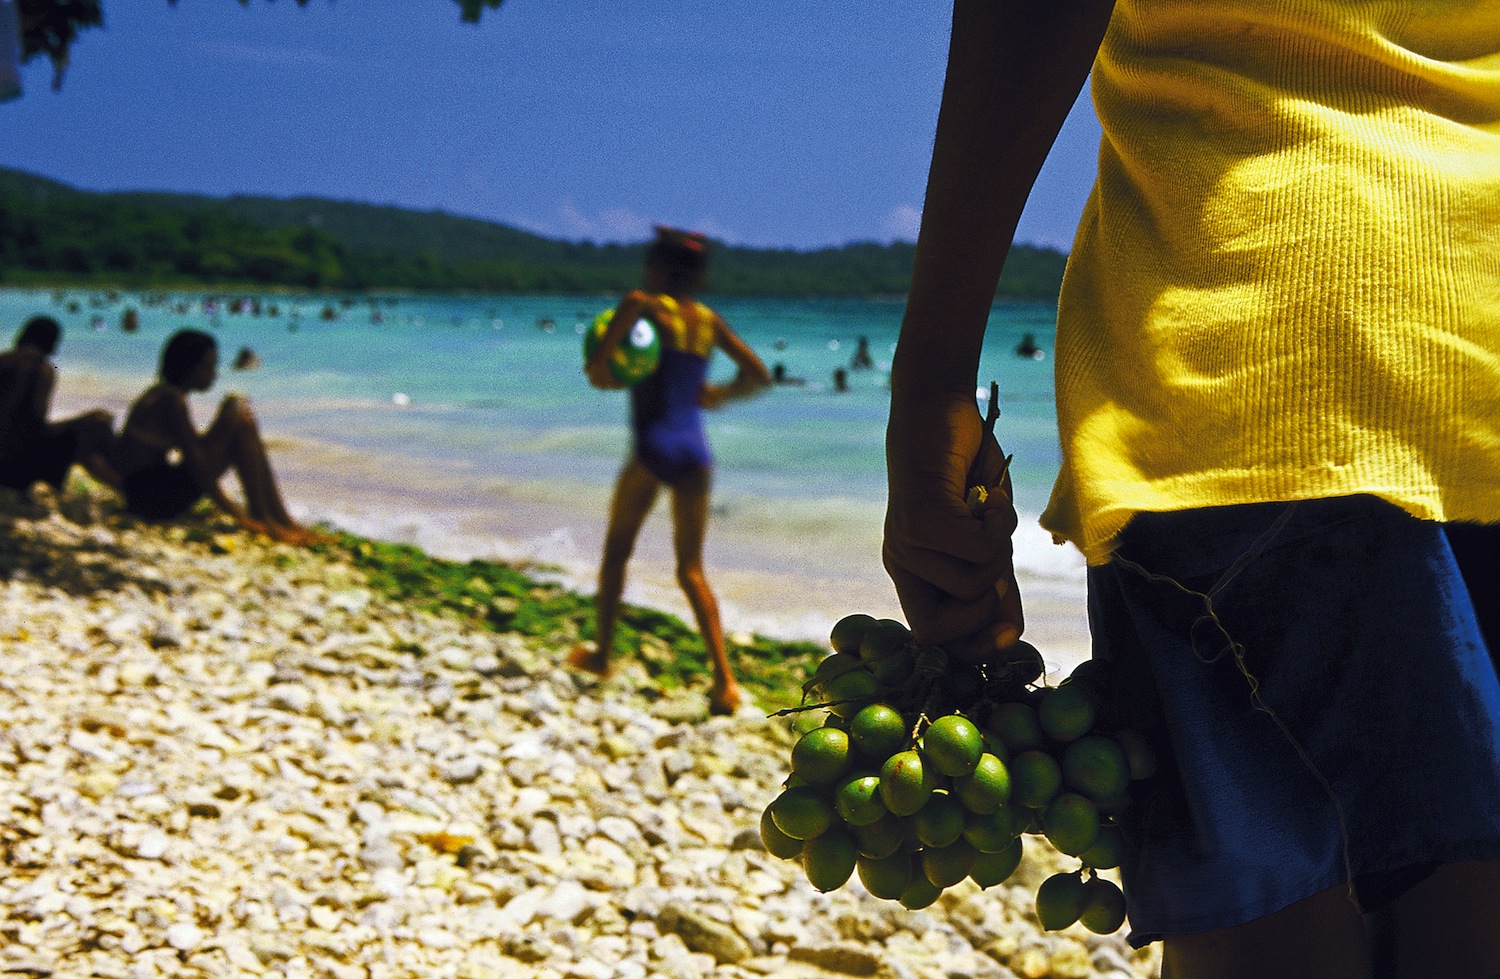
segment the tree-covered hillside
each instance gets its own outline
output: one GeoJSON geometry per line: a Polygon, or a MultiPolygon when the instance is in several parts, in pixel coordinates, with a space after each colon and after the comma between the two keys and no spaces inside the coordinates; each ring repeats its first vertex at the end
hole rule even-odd
{"type": "MultiPolygon", "coordinates": [[[[147,286],[280,286],[329,290],[402,289],[454,291],[586,293],[619,292],[638,285],[644,246],[556,241],[497,223],[443,213],[314,198],[212,197],[163,193],[93,193],[23,172],[0,168],[0,283],[92,282],[147,286]]],[[[815,250],[716,247],[710,291],[722,295],[811,297],[901,295],[907,290],[914,248],[911,244],[857,243],[815,250]]],[[[998,294],[1021,298],[1056,298],[1066,257],[1055,250],[1016,246],[1002,276],[998,294]]]]}

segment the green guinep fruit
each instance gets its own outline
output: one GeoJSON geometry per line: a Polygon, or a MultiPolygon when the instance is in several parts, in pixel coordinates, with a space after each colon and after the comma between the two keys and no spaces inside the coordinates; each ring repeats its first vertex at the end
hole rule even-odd
{"type": "Polygon", "coordinates": [[[880,788],[882,800],[890,812],[898,816],[910,816],[919,811],[927,802],[936,786],[935,778],[917,751],[909,749],[896,754],[887,759],[881,769],[880,788]]]}
{"type": "Polygon", "coordinates": [[[1037,835],[1041,833],[1041,815],[1039,811],[1013,803],[1006,808],[1011,812],[1014,819],[1018,835],[1029,834],[1037,835]]]}
{"type": "Polygon", "coordinates": [[[1061,770],[1054,758],[1043,750],[1027,750],[1013,757],[1008,766],[1012,784],[1011,800],[1014,804],[1031,809],[1039,809],[1045,806],[1055,797],[1061,786],[1061,770]]]}
{"type": "Polygon", "coordinates": [[[879,619],[869,626],[863,634],[858,653],[862,661],[869,665],[878,662],[903,651],[911,640],[911,633],[903,623],[893,619],[879,619]]]}
{"type": "Polygon", "coordinates": [[[997,734],[986,728],[982,728],[981,733],[985,753],[992,754],[1003,762],[1007,761],[1010,756],[1010,752],[1005,743],[997,734]]]}
{"type": "Polygon", "coordinates": [[[1111,685],[1112,669],[1110,665],[1102,660],[1083,660],[1071,671],[1065,684],[1078,686],[1096,706],[1104,699],[1111,685]]]}
{"type": "Polygon", "coordinates": [[[806,842],[803,853],[804,868],[807,878],[814,888],[822,892],[834,890],[846,883],[854,871],[857,859],[856,847],[849,834],[839,829],[832,829],[806,842]]]}
{"type": "Polygon", "coordinates": [[[975,769],[970,775],[956,780],[954,784],[954,794],[967,809],[976,813],[991,813],[997,811],[1009,800],[1012,790],[1010,773],[1002,760],[986,751],[980,757],[975,769]]]}
{"type": "Polygon", "coordinates": [[[822,685],[822,692],[829,704],[829,710],[842,719],[852,718],[871,699],[879,692],[879,684],[874,675],[867,669],[861,668],[844,674],[822,685]]]}
{"type": "Polygon", "coordinates": [[[795,714],[792,719],[792,730],[798,737],[823,726],[827,718],[831,716],[826,710],[803,710],[795,714]]]}
{"type": "Polygon", "coordinates": [[[910,726],[899,711],[887,704],[873,703],[863,707],[851,718],[849,731],[851,742],[859,753],[875,760],[882,761],[897,752],[910,747],[910,726]]]}
{"type": "Polygon", "coordinates": [[[897,852],[885,858],[877,859],[861,856],[857,859],[856,868],[859,878],[869,892],[875,897],[890,900],[898,900],[911,883],[913,874],[912,857],[908,852],[897,852]]]}
{"type": "Polygon", "coordinates": [[[882,859],[900,851],[906,841],[906,829],[901,820],[894,816],[887,814],[874,822],[863,826],[853,827],[852,832],[859,855],[874,859],[882,859]]]}
{"type": "Polygon", "coordinates": [[[853,760],[849,734],[842,730],[826,726],[808,732],[797,741],[791,752],[791,770],[809,785],[826,785],[838,780],[848,772],[853,760]]]}
{"type": "Polygon", "coordinates": [[[1099,837],[1100,821],[1097,809],[1089,800],[1075,793],[1065,792],[1058,795],[1045,809],[1042,816],[1043,830],[1048,839],[1060,852],[1077,857],[1087,851],[1099,837]]]}
{"type": "Polygon", "coordinates": [[[918,840],[926,847],[947,847],[961,837],[965,824],[965,813],[958,801],[946,793],[934,792],[924,806],[912,817],[913,829],[918,840]]]}
{"type": "Polygon", "coordinates": [[[961,838],[946,847],[931,847],[923,849],[920,853],[921,864],[924,876],[937,887],[944,888],[955,885],[968,877],[979,853],[961,838]]]}
{"type": "Polygon", "coordinates": [[[1079,856],[1085,866],[1098,870],[1119,868],[1124,854],[1124,838],[1120,827],[1110,822],[1101,822],[1096,841],[1079,856]]]}
{"type": "Polygon", "coordinates": [[[983,739],[977,726],[966,717],[955,713],[937,718],[931,723],[922,737],[922,753],[938,772],[949,777],[964,777],[973,773],[983,752],[983,739]]]}
{"type": "Polygon", "coordinates": [[[910,651],[901,651],[869,665],[880,686],[888,688],[901,686],[910,678],[915,668],[916,658],[910,651]]]}
{"type": "Polygon", "coordinates": [[[1078,921],[1084,907],[1085,899],[1084,885],[1077,873],[1060,873],[1047,878],[1039,885],[1036,897],[1036,907],[1038,919],[1043,929],[1051,931],[1064,929],[1078,921]]]}
{"type": "Polygon", "coordinates": [[[1013,758],[1018,753],[1040,748],[1044,742],[1043,733],[1034,710],[1025,703],[1012,701],[997,705],[991,712],[986,727],[1003,742],[1013,758]]]}
{"type": "Polygon", "coordinates": [[[827,831],[834,821],[836,814],[832,804],[819,790],[809,786],[795,786],[785,790],[773,800],[768,807],[775,827],[790,838],[805,841],[816,837],[827,831]]]}
{"type": "Polygon", "coordinates": [[[1008,683],[1018,685],[1030,684],[1045,673],[1045,663],[1041,654],[1032,644],[1023,640],[1018,640],[1001,652],[997,660],[992,663],[992,668],[997,675],[1003,676],[1008,683]]]}
{"type": "Polygon", "coordinates": [[[911,882],[898,899],[900,904],[909,910],[920,910],[929,906],[935,902],[942,893],[943,888],[934,884],[923,874],[913,873],[911,882]]]}
{"type": "Polygon", "coordinates": [[[1116,884],[1106,879],[1095,876],[1083,884],[1083,905],[1077,920],[1092,932],[1103,935],[1115,932],[1123,925],[1128,910],[1125,897],[1116,884]]]}
{"type": "Polygon", "coordinates": [[[979,852],[970,871],[969,877],[982,889],[1004,882],[1012,875],[1019,866],[1023,855],[1023,842],[1018,836],[1012,840],[1005,848],[995,852],[979,852]]]}
{"type": "Polygon", "coordinates": [[[801,854],[804,846],[803,841],[788,836],[775,825],[769,806],[762,814],[759,827],[761,840],[770,854],[784,860],[794,859],[801,854]]]}
{"type": "Polygon", "coordinates": [[[848,824],[855,827],[865,826],[875,822],[888,813],[880,795],[880,779],[877,773],[864,772],[855,774],[839,783],[834,792],[834,806],[839,816],[848,824]]]}
{"type": "Polygon", "coordinates": [[[965,819],[963,837],[982,854],[1002,851],[1019,836],[1021,829],[1017,822],[1015,812],[1008,808],[1002,808],[994,812],[985,814],[969,812],[965,819]]]}
{"type": "Polygon", "coordinates": [[[1069,744],[1063,755],[1062,768],[1064,785],[1098,804],[1116,799],[1126,791],[1130,778],[1130,769],[1125,751],[1114,739],[1101,735],[1086,735],[1069,744]]]}
{"type": "Polygon", "coordinates": [[[837,653],[857,655],[865,632],[877,621],[874,617],[861,613],[856,613],[841,618],[832,628],[830,635],[830,644],[837,653]]]}
{"type": "Polygon", "coordinates": [[[866,669],[862,661],[853,653],[837,652],[821,660],[815,668],[812,681],[821,688],[840,676],[850,672],[866,669]]]}
{"type": "Polygon", "coordinates": [[[1048,737],[1060,742],[1071,742],[1089,732],[1095,720],[1095,710],[1089,696],[1078,686],[1063,686],[1048,691],[1041,700],[1037,712],[1037,718],[1043,732],[1048,737]]]}

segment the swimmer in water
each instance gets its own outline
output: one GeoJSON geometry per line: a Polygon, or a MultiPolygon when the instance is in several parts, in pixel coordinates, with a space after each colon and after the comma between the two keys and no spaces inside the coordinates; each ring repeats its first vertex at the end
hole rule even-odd
{"type": "Polygon", "coordinates": [[[865,336],[859,336],[857,348],[851,359],[850,370],[866,370],[875,367],[869,348],[869,339],[865,336]]]}

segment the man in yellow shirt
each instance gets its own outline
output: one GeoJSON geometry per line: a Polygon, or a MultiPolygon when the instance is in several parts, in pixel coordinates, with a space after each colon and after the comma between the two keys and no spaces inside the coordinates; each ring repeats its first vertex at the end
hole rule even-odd
{"type": "Polygon", "coordinates": [[[1492,976],[1500,957],[1500,687],[1440,522],[1500,523],[1500,4],[1493,0],[1376,4],[1313,0],[956,0],[948,71],[908,306],[892,370],[886,562],[917,638],[982,661],[1016,640],[1024,627],[1008,541],[1016,516],[1002,497],[976,518],[964,505],[967,482],[998,479],[1001,453],[983,434],[973,399],[979,350],[997,279],[1029,190],[1068,109],[1089,73],[1103,131],[1097,184],[1083,215],[1060,299],[1055,367],[1063,466],[1042,524],[1088,558],[1094,652],[1128,687],[1152,691],[1165,770],[1123,818],[1131,850],[1122,868],[1135,944],[1162,939],[1168,977],[1311,976],[1492,976]]]}

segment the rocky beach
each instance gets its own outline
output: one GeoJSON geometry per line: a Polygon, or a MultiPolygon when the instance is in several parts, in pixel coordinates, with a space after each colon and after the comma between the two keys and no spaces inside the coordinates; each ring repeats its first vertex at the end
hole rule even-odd
{"type": "Polygon", "coordinates": [[[1038,881],[1073,863],[1034,838],[1020,872],[984,893],[967,881],[921,912],[871,897],[856,880],[828,895],[813,890],[797,866],[766,854],[756,826],[785,775],[792,727],[765,699],[730,718],[708,718],[703,681],[664,685],[631,656],[602,684],[569,673],[547,628],[505,629],[458,612],[393,597],[343,552],[278,546],[211,522],[160,528],[117,516],[104,498],[75,487],[61,498],[0,498],[0,859],[0,976],[132,978],[250,976],[348,979],[540,977],[547,979],[878,976],[893,979],[1126,979],[1158,975],[1158,956],[1075,926],[1057,934],[1040,931],[1032,905],[1038,881]]]}

